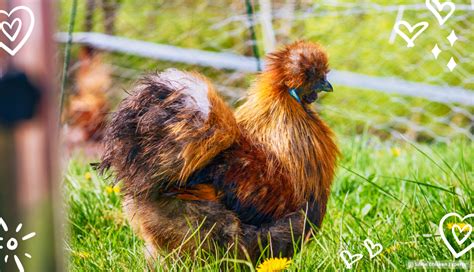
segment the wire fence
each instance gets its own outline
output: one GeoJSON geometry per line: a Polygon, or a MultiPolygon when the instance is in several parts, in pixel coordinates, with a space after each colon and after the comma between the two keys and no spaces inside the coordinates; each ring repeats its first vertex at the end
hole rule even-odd
{"type": "MultiPolygon", "coordinates": [[[[383,139],[406,138],[418,141],[437,142],[449,142],[456,138],[474,139],[474,8],[469,1],[456,4],[456,10],[442,27],[423,3],[412,1],[401,6],[377,1],[363,3],[331,1],[320,2],[289,0],[276,1],[253,0],[253,20],[249,20],[245,1],[193,1],[187,0],[138,2],[130,0],[90,0],[78,6],[76,27],[74,36],[73,55],[77,60],[68,67],[70,104],[75,104],[73,97],[81,92],[104,93],[111,105],[107,107],[98,102],[94,106],[109,109],[142,73],[173,67],[198,71],[209,77],[232,105],[238,106],[257,69],[254,48],[256,44],[260,55],[288,42],[300,39],[318,41],[326,47],[330,55],[332,71],[330,77],[336,88],[335,93],[322,97],[315,107],[340,135],[368,132],[383,139]],[[415,47],[409,48],[402,38],[395,34],[394,24],[403,19],[412,25],[425,21],[430,25],[415,41],[415,47]],[[102,50],[93,59],[82,57],[84,44],[102,50]],[[250,25],[253,21],[257,43],[251,38],[250,25]],[[452,57],[457,64],[452,71],[447,67],[452,57]],[[437,59],[432,52],[436,44],[441,51],[437,59]],[[453,46],[448,38],[453,31],[457,38],[453,46]]],[[[71,1],[62,0],[61,5],[60,31],[66,32],[71,1]]],[[[65,117],[68,124],[81,111],[81,107],[65,117]]],[[[58,33],[57,38],[61,43],[68,39],[66,33],[58,33]]]]}

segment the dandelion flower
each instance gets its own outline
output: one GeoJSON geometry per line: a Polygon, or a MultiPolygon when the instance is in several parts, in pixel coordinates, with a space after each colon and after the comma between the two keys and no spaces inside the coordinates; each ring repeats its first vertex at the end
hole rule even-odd
{"type": "Polygon", "coordinates": [[[115,186],[111,187],[113,186],[106,186],[105,190],[107,194],[111,194],[113,193],[117,194],[120,193],[120,186],[116,185],[115,186]]]}
{"type": "Polygon", "coordinates": [[[287,258],[271,258],[266,260],[257,267],[257,272],[273,272],[282,271],[286,269],[290,266],[291,262],[291,260],[287,258]]]}
{"type": "Polygon", "coordinates": [[[390,247],[385,251],[388,253],[392,253],[398,250],[400,246],[399,245],[398,243],[390,247]]]}
{"type": "Polygon", "coordinates": [[[458,226],[460,229],[464,229],[464,227],[465,227],[469,224],[461,223],[448,223],[447,225],[448,229],[452,230],[454,226],[458,226]]]}
{"type": "Polygon", "coordinates": [[[89,256],[91,255],[87,252],[82,251],[80,252],[76,252],[75,255],[77,255],[79,258],[84,259],[91,257],[89,256]]]}
{"type": "Polygon", "coordinates": [[[392,147],[390,150],[393,156],[395,157],[399,157],[401,152],[401,151],[400,149],[396,147],[392,147]]]}
{"type": "Polygon", "coordinates": [[[84,176],[85,179],[87,180],[91,180],[92,178],[92,176],[90,172],[86,172],[84,176]]]}
{"type": "Polygon", "coordinates": [[[109,194],[113,193],[114,191],[113,187],[109,186],[106,186],[105,191],[109,194]]]}

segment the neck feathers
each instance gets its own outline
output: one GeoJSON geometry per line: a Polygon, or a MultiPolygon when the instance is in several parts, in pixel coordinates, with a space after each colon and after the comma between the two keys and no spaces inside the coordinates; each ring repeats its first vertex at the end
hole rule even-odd
{"type": "Polygon", "coordinates": [[[247,101],[237,111],[237,118],[239,123],[246,132],[251,140],[258,142],[270,153],[269,168],[280,168],[287,173],[295,191],[295,197],[299,200],[303,200],[313,196],[317,199],[327,194],[334,176],[336,160],[339,152],[333,138],[333,133],[327,125],[312,111],[304,108],[293,98],[288,94],[288,90],[283,90],[283,86],[272,81],[272,76],[264,72],[251,90],[247,101]]]}

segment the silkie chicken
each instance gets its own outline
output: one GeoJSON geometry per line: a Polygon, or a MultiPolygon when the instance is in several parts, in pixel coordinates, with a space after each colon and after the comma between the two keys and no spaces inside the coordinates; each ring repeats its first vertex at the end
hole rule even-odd
{"type": "Polygon", "coordinates": [[[96,52],[92,48],[86,47],[82,47],[79,53],[80,66],[75,75],[77,92],[69,98],[66,115],[65,117],[68,125],[66,132],[68,144],[73,145],[90,141],[98,141],[102,140],[104,126],[110,107],[106,93],[109,89],[111,85],[111,74],[110,67],[104,64],[102,55],[96,52]]]}
{"type": "Polygon", "coordinates": [[[106,147],[99,168],[102,172],[112,167],[118,180],[123,180],[124,209],[133,228],[145,241],[147,256],[155,259],[172,251],[194,253],[198,248],[214,253],[217,248],[224,248],[254,262],[266,251],[276,256],[289,256],[293,254],[294,242],[309,236],[312,227],[320,228],[323,219],[339,152],[331,130],[310,107],[322,91],[332,91],[332,85],[327,81],[328,59],[322,47],[315,43],[299,41],[267,56],[266,68],[251,87],[246,102],[239,107],[235,114],[218,95],[212,84],[200,74],[171,69],[144,77],[129,96],[123,100],[108,126],[105,138],[106,147]],[[191,235],[199,236],[203,241],[197,242],[191,235]]]}

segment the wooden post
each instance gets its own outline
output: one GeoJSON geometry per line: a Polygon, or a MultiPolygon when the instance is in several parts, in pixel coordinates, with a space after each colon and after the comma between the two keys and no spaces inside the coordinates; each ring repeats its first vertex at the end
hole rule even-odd
{"type": "MultiPolygon", "coordinates": [[[[0,0],[0,9],[8,11],[18,6],[26,6],[33,12],[36,22],[30,37],[23,47],[13,56],[8,55],[0,48],[0,81],[8,74],[22,75],[26,76],[13,76],[15,82],[31,84],[31,88],[39,91],[39,99],[33,115],[16,120],[9,124],[0,122],[0,217],[4,218],[9,228],[8,237],[15,236],[18,241],[18,248],[14,251],[2,250],[2,255],[9,253],[8,262],[0,261],[0,271],[18,271],[17,264],[13,258],[16,254],[26,271],[62,271],[64,267],[62,256],[63,240],[61,225],[56,207],[60,207],[62,203],[58,183],[57,152],[58,142],[57,73],[55,59],[55,45],[53,41],[54,25],[53,0],[40,1],[34,0],[0,0]],[[35,236],[26,241],[22,241],[21,237],[35,231],[35,236]],[[21,229],[15,234],[18,223],[22,223],[21,229]],[[27,252],[32,258],[25,257],[27,252]]],[[[20,87],[16,84],[7,83],[0,91],[0,97],[16,96],[20,87]]],[[[30,19],[24,11],[11,17],[22,19],[22,25],[27,25],[30,19]]],[[[29,108],[23,102],[12,102],[16,108],[29,108]]],[[[20,101],[25,101],[32,97],[24,95],[20,101]]],[[[28,30],[22,26],[20,37],[28,30]]]]}

